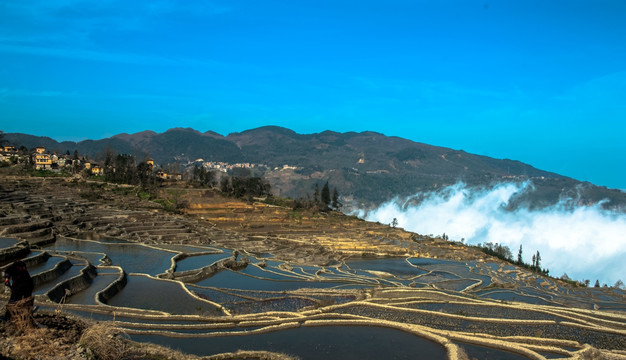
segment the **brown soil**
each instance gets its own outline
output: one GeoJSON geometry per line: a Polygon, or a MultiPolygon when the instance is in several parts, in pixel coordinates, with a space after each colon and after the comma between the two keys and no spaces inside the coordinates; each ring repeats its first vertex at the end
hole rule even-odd
{"type": "Polygon", "coordinates": [[[271,360],[295,360],[294,358],[281,354],[259,351],[243,351],[235,353],[218,354],[208,357],[200,357],[181,353],[158,345],[134,343],[126,338],[121,330],[107,323],[88,322],[61,314],[34,314],[34,320],[37,327],[24,331],[19,331],[11,323],[4,322],[0,323],[0,359],[7,359],[42,360],[46,359],[97,360],[112,360],[125,359],[129,360],[150,359],[171,359],[212,360],[246,359],[271,360]]]}

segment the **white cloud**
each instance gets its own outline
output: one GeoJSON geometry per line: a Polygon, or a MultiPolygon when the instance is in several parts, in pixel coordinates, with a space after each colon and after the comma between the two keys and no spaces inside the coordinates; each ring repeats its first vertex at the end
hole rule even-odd
{"type": "Polygon", "coordinates": [[[471,244],[490,242],[508,245],[515,257],[520,244],[523,244],[524,261],[530,263],[531,254],[537,251],[541,253],[543,268],[549,268],[552,276],[559,276],[565,272],[575,279],[597,279],[612,286],[617,280],[626,278],[626,264],[623,260],[626,256],[626,214],[603,210],[600,205],[570,207],[564,202],[542,210],[531,210],[523,208],[508,212],[505,207],[517,192],[533,191],[530,183],[521,184],[505,183],[490,189],[475,190],[458,183],[440,192],[429,193],[418,206],[397,200],[391,201],[368,213],[360,213],[368,220],[389,223],[397,217],[398,225],[408,230],[423,234],[446,234],[453,240],[464,238],[471,244]]]}

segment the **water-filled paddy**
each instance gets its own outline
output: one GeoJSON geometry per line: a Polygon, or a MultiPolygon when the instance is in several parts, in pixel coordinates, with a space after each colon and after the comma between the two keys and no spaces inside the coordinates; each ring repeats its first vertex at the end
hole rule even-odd
{"type": "Polygon", "coordinates": [[[287,298],[267,300],[257,301],[246,301],[229,304],[226,307],[234,314],[243,314],[258,313],[274,311],[298,311],[306,307],[316,306],[317,302],[310,299],[298,298],[292,297],[294,298],[287,298]]]}
{"type": "Polygon", "coordinates": [[[53,288],[58,284],[75,276],[79,275],[81,270],[85,268],[86,264],[78,263],[74,263],[68,270],[58,277],[50,281],[41,284],[34,289],[33,294],[38,295],[44,294],[53,288]]]}
{"type": "Polygon", "coordinates": [[[429,273],[415,278],[414,281],[417,283],[427,283],[425,284],[444,281],[449,280],[458,280],[460,277],[452,273],[440,271],[433,271],[429,273]]]}
{"type": "Polygon", "coordinates": [[[388,359],[392,353],[394,359],[421,359],[428,360],[447,359],[445,351],[441,345],[408,333],[399,330],[379,327],[341,326],[325,326],[323,327],[304,327],[261,334],[242,336],[232,336],[197,338],[171,338],[162,336],[144,335],[131,335],[132,340],[156,343],[197,355],[209,355],[227,352],[234,352],[239,349],[246,350],[261,350],[284,353],[297,356],[304,360],[308,359],[345,360],[378,359],[388,359]]]}
{"type": "MultiPolygon", "coordinates": [[[[213,252],[218,252],[222,250],[217,248],[212,247],[198,246],[187,245],[175,244],[159,244],[157,245],[153,245],[153,247],[162,249],[166,250],[192,254],[194,253],[213,252]]],[[[230,252],[225,250],[224,252],[230,252]]]]}
{"type": "Polygon", "coordinates": [[[150,248],[139,244],[129,243],[102,243],[94,241],[84,240],[76,240],[65,238],[60,238],[54,243],[46,247],[46,249],[61,251],[77,251],[97,253],[106,253],[114,265],[120,266],[128,273],[143,273],[151,275],[156,275],[164,272],[170,267],[171,259],[175,254],[170,252],[150,248]]]}
{"type": "Polygon", "coordinates": [[[475,294],[483,298],[487,298],[495,300],[514,301],[519,302],[523,302],[531,304],[546,305],[553,305],[553,304],[541,298],[535,296],[531,296],[523,295],[513,291],[503,290],[489,290],[485,291],[476,292],[475,294]]]}
{"type": "Polygon", "coordinates": [[[460,279],[456,280],[447,280],[435,283],[435,286],[441,289],[451,290],[458,291],[462,291],[467,288],[471,286],[475,286],[481,283],[477,280],[465,279],[460,279]]]}
{"type": "Polygon", "coordinates": [[[177,262],[176,267],[176,272],[181,272],[190,270],[199,269],[212,264],[217,261],[232,256],[228,253],[221,253],[217,254],[212,254],[192,256],[186,258],[177,262]]]}
{"type": "Polygon", "coordinates": [[[255,265],[249,265],[244,269],[239,270],[239,272],[245,274],[257,277],[262,279],[283,280],[295,280],[302,279],[302,277],[299,277],[294,274],[290,274],[283,272],[279,269],[267,267],[261,268],[255,265]]]}
{"type": "Polygon", "coordinates": [[[290,290],[294,290],[302,288],[330,288],[345,285],[345,282],[291,280],[287,280],[283,281],[275,280],[257,279],[253,277],[244,275],[240,273],[229,270],[223,270],[211,277],[196,283],[199,286],[223,288],[233,288],[247,290],[283,291],[290,290]]]}
{"type": "Polygon", "coordinates": [[[129,307],[141,309],[162,311],[174,314],[186,314],[195,315],[199,314],[220,315],[221,313],[212,304],[195,298],[190,294],[184,290],[180,283],[156,279],[139,275],[130,275],[126,286],[115,296],[109,301],[108,305],[123,307],[129,307]]]}
{"type": "Polygon", "coordinates": [[[449,303],[421,303],[410,307],[426,310],[446,313],[451,314],[475,317],[491,318],[495,317],[499,318],[512,319],[549,320],[565,320],[562,317],[555,315],[548,314],[536,311],[515,309],[517,308],[494,306],[465,304],[449,303]]]}
{"type": "Polygon", "coordinates": [[[41,273],[45,271],[53,269],[56,265],[64,259],[64,257],[58,256],[52,256],[45,261],[28,267],[28,270],[31,276],[41,273]]]}
{"type": "Polygon", "coordinates": [[[452,260],[441,259],[425,258],[418,258],[412,257],[407,259],[407,261],[413,265],[421,267],[425,266],[442,265],[450,264],[454,265],[458,265],[460,263],[459,262],[452,260]]]}
{"type": "Polygon", "coordinates": [[[6,238],[0,237],[0,249],[7,248],[12,246],[18,243],[19,242],[15,239],[11,238],[6,238]]]}
{"type": "Polygon", "coordinates": [[[528,360],[525,356],[510,352],[472,344],[464,343],[457,344],[466,352],[470,359],[493,360],[528,360]]]}
{"type": "Polygon", "coordinates": [[[92,282],[88,288],[73,295],[68,299],[67,303],[78,304],[92,305],[96,304],[95,297],[96,293],[104,289],[116,279],[118,278],[119,274],[113,275],[107,275],[99,274],[92,282]]]}
{"type": "Polygon", "coordinates": [[[74,256],[82,258],[86,260],[90,263],[96,266],[100,265],[102,259],[103,260],[104,259],[106,254],[103,253],[91,252],[66,251],[64,252],[59,251],[60,254],[70,254],[74,256]]]}
{"type": "Polygon", "coordinates": [[[402,278],[408,278],[417,276],[426,273],[426,271],[417,268],[408,263],[405,258],[389,258],[387,259],[357,260],[350,260],[346,261],[346,265],[351,269],[358,270],[366,270],[386,272],[402,278]]]}

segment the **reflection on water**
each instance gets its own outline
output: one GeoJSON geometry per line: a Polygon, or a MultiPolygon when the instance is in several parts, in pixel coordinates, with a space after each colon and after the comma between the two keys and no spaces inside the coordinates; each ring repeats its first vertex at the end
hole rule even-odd
{"type": "Polygon", "coordinates": [[[111,244],[85,240],[76,240],[65,238],[60,238],[54,243],[45,248],[57,251],[76,251],[98,253],[103,253],[108,255],[114,265],[120,266],[128,273],[143,273],[151,275],[156,275],[164,272],[170,267],[171,259],[175,254],[170,252],[154,249],[134,243],[120,244],[117,243],[111,244]]]}
{"type": "Polygon", "coordinates": [[[185,349],[186,352],[203,356],[240,350],[261,350],[284,353],[296,356],[304,360],[309,359],[342,360],[389,359],[392,354],[394,359],[421,359],[428,360],[447,359],[446,353],[443,347],[431,341],[394,329],[378,327],[343,326],[329,326],[325,327],[305,327],[262,334],[243,336],[232,336],[201,338],[172,338],[160,336],[138,335],[132,335],[131,339],[144,342],[151,342],[177,349],[185,349]]]}
{"type": "Polygon", "coordinates": [[[426,271],[417,268],[408,263],[405,258],[392,258],[388,259],[355,260],[346,260],[346,265],[351,269],[378,271],[390,273],[399,277],[410,278],[426,273],[426,271]]]}
{"type": "Polygon", "coordinates": [[[233,288],[247,290],[280,291],[301,289],[302,288],[330,288],[340,286],[346,284],[343,282],[288,280],[281,281],[277,280],[262,279],[258,279],[229,270],[224,270],[195,284],[199,286],[226,288],[233,288]]]}
{"type": "Polygon", "coordinates": [[[523,295],[513,291],[502,290],[481,291],[476,293],[478,296],[495,300],[513,301],[533,304],[548,305],[554,305],[549,302],[539,297],[523,295]]]}
{"type": "Polygon", "coordinates": [[[28,270],[31,276],[53,269],[56,265],[57,264],[63,260],[64,258],[60,256],[52,256],[45,261],[28,267],[28,270]]]}
{"type": "Polygon", "coordinates": [[[78,263],[73,263],[73,265],[65,272],[57,278],[47,282],[41,284],[34,289],[33,294],[38,295],[44,294],[46,293],[60,283],[71,278],[79,275],[81,270],[85,268],[86,264],[78,263]]]}
{"type": "Polygon", "coordinates": [[[12,246],[18,243],[19,242],[15,239],[11,238],[4,238],[0,237],[0,249],[7,248],[12,246]]]}
{"type": "Polygon", "coordinates": [[[495,349],[472,344],[464,343],[459,343],[459,345],[466,353],[470,359],[493,360],[527,360],[527,358],[521,355],[505,351],[495,349]]]}
{"type": "Polygon", "coordinates": [[[212,264],[216,261],[232,256],[228,253],[220,253],[218,254],[213,254],[193,256],[188,257],[182,260],[177,262],[176,271],[181,272],[190,270],[199,269],[212,264]]]}
{"type": "MultiPolygon", "coordinates": [[[[222,249],[212,247],[196,245],[196,246],[189,245],[173,244],[159,244],[157,245],[153,245],[153,247],[162,249],[167,250],[191,254],[195,253],[212,252],[218,252],[222,249]]],[[[230,252],[225,250],[224,252],[230,252]]]]}
{"type": "MultiPolygon", "coordinates": [[[[579,290],[565,289],[553,281],[534,275],[521,278],[515,268],[495,263],[419,258],[397,258],[349,259],[332,267],[294,265],[271,259],[252,259],[253,263],[238,271],[224,269],[194,284],[185,285],[143,276],[129,276],[127,285],[109,300],[110,305],[167,312],[174,314],[189,314],[222,315],[221,310],[201,298],[220,304],[235,314],[275,311],[297,311],[338,302],[333,298],[323,299],[314,295],[293,295],[296,290],[309,289],[320,292],[326,289],[341,290],[384,287],[385,291],[395,287],[433,287],[449,291],[464,291],[478,297],[488,299],[554,305],[569,304],[584,308],[599,306],[603,309],[624,310],[622,292],[589,289],[579,290]],[[493,282],[503,286],[487,288],[493,282]],[[191,295],[186,289],[193,291],[197,297],[191,295]]],[[[161,249],[132,243],[90,235],[85,237],[98,241],[60,238],[47,249],[69,252],[85,257],[94,263],[105,255],[130,274],[134,273],[154,275],[163,273],[170,268],[172,257],[181,251],[193,255],[177,262],[177,272],[199,269],[230,256],[232,250],[178,244],[160,245],[161,249]],[[219,251],[223,253],[205,254],[219,251]]],[[[75,304],[94,304],[94,295],[112,282],[119,274],[114,270],[99,269],[100,274],[88,289],[73,295],[69,301],[75,304]]],[[[39,286],[34,293],[43,294],[65,279],[78,275],[83,266],[73,266],[70,270],[54,281],[39,286]]],[[[60,258],[54,257],[46,262],[34,266],[31,271],[35,273],[51,269],[60,258]]]]}
{"type": "Polygon", "coordinates": [[[187,292],[183,288],[179,283],[161,280],[139,275],[130,275],[126,286],[115,296],[110,300],[108,304],[113,306],[128,307],[150,310],[155,310],[167,312],[174,314],[199,314],[220,315],[221,313],[211,304],[193,297],[187,292]]]}
{"type": "Polygon", "coordinates": [[[96,304],[95,297],[96,293],[104,289],[116,279],[120,274],[110,275],[103,274],[99,274],[92,282],[88,288],[73,295],[68,299],[67,303],[78,304],[92,305],[96,304]]]}
{"type": "MultiPolygon", "coordinates": [[[[152,319],[142,319],[115,307],[160,311],[174,315],[190,315],[221,316],[219,321],[230,322],[226,310],[239,319],[274,316],[268,312],[283,312],[284,322],[295,321],[288,317],[304,310],[336,311],[335,315],[349,314],[369,317],[382,311],[400,322],[406,322],[406,309],[421,309],[435,311],[431,313],[420,312],[420,325],[441,316],[435,312],[466,316],[463,320],[451,320],[439,326],[468,330],[475,325],[478,317],[496,317],[504,319],[563,320],[557,316],[530,310],[521,310],[505,307],[458,304],[448,299],[464,299],[462,292],[478,298],[539,304],[561,305],[567,300],[581,307],[620,308],[623,304],[623,293],[616,290],[587,289],[575,290],[561,287],[554,281],[532,274],[523,274],[511,267],[494,263],[418,258],[388,258],[364,259],[359,257],[328,267],[296,265],[270,259],[252,258],[253,263],[238,271],[224,269],[194,284],[185,284],[142,275],[129,275],[127,284],[109,300],[109,306],[79,307],[88,318],[152,324],[155,330],[160,328],[158,324],[181,324],[168,330],[197,337],[175,338],[153,335],[131,335],[134,340],[154,342],[199,355],[210,355],[239,350],[262,350],[285,353],[305,359],[343,359],[383,358],[412,359],[446,359],[443,346],[395,329],[354,326],[303,327],[263,334],[243,336],[229,336],[228,331],[250,331],[252,326],[266,326],[252,321],[235,322],[223,330],[225,336],[209,337],[202,334],[219,331],[194,327],[183,328],[182,324],[191,324],[191,317],[157,316],[152,319]],[[349,304],[357,310],[329,306],[359,299],[382,301],[396,293],[413,295],[406,304],[394,304],[395,309],[373,310],[360,303],[349,304]],[[98,309],[118,312],[118,316],[89,313],[98,309]],[[414,292],[406,287],[429,287],[427,291],[414,292]],[[341,290],[368,288],[362,292],[341,290]],[[120,312],[128,318],[119,317],[120,312]]],[[[172,257],[181,252],[193,255],[177,262],[177,272],[199,269],[231,256],[232,251],[200,246],[165,245],[155,248],[134,243],[122,243],[117,240],[88,236],[98,241],[61,238],[47,249],[68,252],[83,256],[93,263],[105,255],[128,273],[161,274],[170,268],[172,257]]],[[[96,293],[104,289],[121,274],[115,268],[99,267],[99,273],[89,288],[71,296],[68,303],[93,306],[96,293]]],[[[470,344],[460,344],[472,359],[524,359],[517,354],[470,344]]],[[[75,264],[62,276],[36,289],[35,294],[45,293],[62,281],[77,275],[84,266],[75,264]]],[[[48,269],[60,261],[60,257],[54,257],[30,269],[33,274],[48,269]]],[[[214,318],[197,318],[199,324],[216,323],[214,318]]],[[[140,329],[140,324],[125,324],[129,329],[140,329]]]]}

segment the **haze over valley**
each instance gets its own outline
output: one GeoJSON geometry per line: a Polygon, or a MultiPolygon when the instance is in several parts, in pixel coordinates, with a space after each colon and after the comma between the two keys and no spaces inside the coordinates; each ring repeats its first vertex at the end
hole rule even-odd
{"type": "Polygon", "coordinates": [[[557,203],[541,209],[530,209],[524,206],[508,211],[507,206],[517,196],[534,190],[531,182],[520,183],[501,183],[489,188],[469,188],[462,182],[439,191],[415,195],[424,199],[417,204],[411,203],[410,199],[394,199],[370,211],[361,211],[357,213],[367,220],[390,224],[396,218],[398,226],[417,233],[441,235],[445,233],[451,240],[463,241],[473,245],[490,242],[508,246],[515,257],[520,246],[523,245],[523,260],[528,264],[536,251],[540,251],[543,266],[549,269],[552,276],[566,275],[570,278],[580,280],[585,279],[611,285],[624,278],[626,264],[623,260],[626,254],[626,214],[622,211],[604,210],[600,204],[588,206],[580,205],[575,197],[562,199],[557,203]]]}

